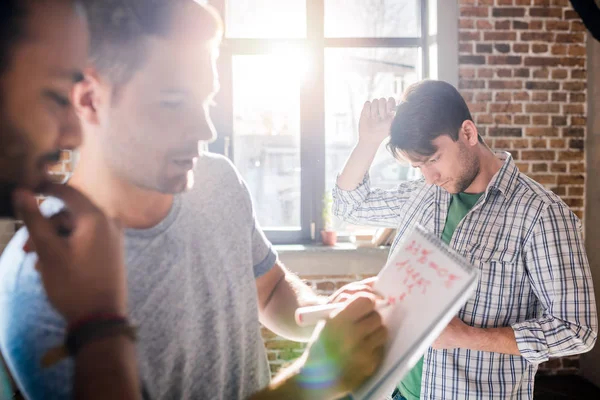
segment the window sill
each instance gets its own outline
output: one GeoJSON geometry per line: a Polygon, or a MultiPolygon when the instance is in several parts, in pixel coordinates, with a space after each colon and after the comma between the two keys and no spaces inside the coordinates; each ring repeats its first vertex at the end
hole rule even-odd
{"type": "Polygon", "coordinates": [[[328,276],[357,275],[359,280],[363,275],[376,275],[385,264],[389,251],[389,247],[358,247],[351,243],[339,243],[335,246],[331,247],[316,244],[302,245],[275,245],[274,247],[283,263],[292,271],[302,276],[328,276]]]}

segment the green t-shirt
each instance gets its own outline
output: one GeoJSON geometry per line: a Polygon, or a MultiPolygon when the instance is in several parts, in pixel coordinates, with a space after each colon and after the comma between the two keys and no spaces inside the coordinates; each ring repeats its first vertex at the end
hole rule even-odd
{"type": "MultiPolygon", "coordinates": [[[[442,235],[442,240],[448,245],[456,228],[461,221],[469,211],[477,202],[483,193],[475,194],[459,193],[452,196],[445,225],[442,235]]],[[[408,400],[419,400],[420,396],[423,365],[423,359],[422,357],[398,385],[399,392],[408,400]]]]}

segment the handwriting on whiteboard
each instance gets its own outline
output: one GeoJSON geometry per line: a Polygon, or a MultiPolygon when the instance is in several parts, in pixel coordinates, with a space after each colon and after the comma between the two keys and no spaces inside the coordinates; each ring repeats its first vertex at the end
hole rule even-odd
{"type": "Polygon", "coordinates": [[[424,248],[414,240],[413,240],[403,249],[406,255],[405,259],[397,262],[395,266],[399,271],[404,272],[404,277],[403,282],[405,290],[397,296],[388,296],[388,303],[393,304],[401,302],[415,290],[424,295],[431,284],[431,280],[424,277],[420,271],[423,271],[423,267],[427,268],[435,272],[435,278],[443,280],[444,286],[451,289],[455,281],[460,280],[460,277],[453,274],[427,257],[433,252],[424,248]]]}

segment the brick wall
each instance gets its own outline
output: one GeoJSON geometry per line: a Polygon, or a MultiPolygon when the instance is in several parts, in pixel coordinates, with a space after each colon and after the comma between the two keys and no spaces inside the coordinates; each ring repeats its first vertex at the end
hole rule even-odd
{"type": "MultiPolygon", "coordinates": [[[[583,219],[584,209],[584,187],[586,176],[585,154],[586,120],[586,41],[585,28],[567,0],[458,0],[460,9],[459,30],[459,87],[471,110],[480,132],[491,147],[511,151],[521,170],[556,193],[583,219]]],[[[578,372],[578,356],[565,359],[553,360],[541,366],[540,371],[547,374],[578,372]]]]}

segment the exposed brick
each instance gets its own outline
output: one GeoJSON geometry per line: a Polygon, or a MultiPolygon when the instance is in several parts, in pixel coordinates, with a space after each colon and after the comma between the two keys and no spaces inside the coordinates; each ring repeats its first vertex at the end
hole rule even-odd
{"type": "Polygon", "coordinates": [[[473,43],[460,43],[459,46],[459,53],[462,54],[472,54],[473,52],[473,43]]]}
{"type": "Polygon", "coordinates": [[[485,41],[515,41],[517,38],[517,34],[516,32],[508,31],[486,31],[483,36],[485,41]]]}
{"type": "Polygon", "coordinates": [[[531,113],[559,113],[560,111],[560,106],[557,104],[528,104],[525,106],[526,112],[531,113]]]}
{"type": "Polygon", "coordinates": [[[528,6],[532,4],[532,0],[515,0],[515,5],[520,6],[520,5],[524,6],[528,6]]]}
{"type": "Polygon", "coordinates": [[[494,123],[498,125],[508,125],[512,123],[512,116],[509,114],[498,114],[494,115],[494,123]]]}
{"type": "Polygon", "coordinates": [[[587,123],[587,118],[583,116],[571,116],[571,120],[570,124],[574,126],[585,126],[587,123]]]}
{"type": "Polygon", "coordinates": [[[495,127],[489,129],[489,136],[513,137],[518,137],[522,136],[522,129],[520,128],[503,128],[495,127]]]}
{"type": "Polygon", "coordinates": [[[586,56],[586,48],[585,46],[577,45],[572,45],[568,46],[568,55],[573,56],[582,56],[582,57],[586,56]]]}
{"type": "Polygon", "coordinates": [[[573,163],[569,164],[569,172],[572,173],[584,173],[585,171],[585,164],[583,163],[573,163]]]}
{"type": "Polygon", "coordinates": [[[477,93],[475,97],[475,101],[480,102],[487,102],[492,100],[492,93],[488,92],[479,92],[481,93],[477,93]]]}
{"type": "Polygon", "coordinates": [[[570,30],[575,32],[579,31],[583,32],[586,31],[586,28],[582,21],[578,20],[571,22],[570,30]]]}
{"type": "MultiPolygon", "coordinates": [[[[495,95],[494,100],[497,102],[510,102],[512,99],[512,94],[509,92],[496,92],[495,95]]],[[[494,112],[500,112],[498,111],[491,111],[494,112]]],[[[504,111],[504,108],[502,108],[502,111],[504,111]]]]}
{"type": "Polygon", "coordinates": [[[566,146],[566,140],[564,139],[551,139],[549,140],[550,148],[555,149],[564,149],[566,146]]]}
{"type": "Polygon", "coordinates": [[[465,56],[467,55],[462,55],[460,56],[459,57],[459,63],[462,64],[468,64],[481,65],[485,64],[485,57],[483,56],[477,55],[473,55],[465,56]]]}
{"type": "Polygon", "coordinates": [[[556,69],[552,71],[551,75],[552,79],[563,79],[567,78],[568,74],[568,70],[562,69],[556,69]]]}
{"type": "Polygon", "coordinates": [[[527,66],[557,66],[561,64],[561,60],[560,58],[550,57],[525,57],[524,61],[524,65],[527,66]]]}
{"type": "Polygon", "coordinates": [[[476,41],[480,40],[481,36],[480,32],[478,31],[463,31],[459,32],[459,39],[461,42],[468,41],[476,41]]]}
{"type": "MultiPolygon", "coordinates": [[[[512,24],[512,28],[515,30],[525,30],[529,29],[529,23],[523,21],[515,20],[512,24]]],[[[506,28],[504,29],[508,29],[510,28],[506,28]]],[[[498,29],[498,27],[495,28],[498,29]]],[[[510,21],[505,21],[508,22],[510,21]]]]}
{"type": "Polygon", "coordinates": [[[494,142],[494,148],[507,150],[512,148],[511,141],[507,139],[494,139],[493,144],[494,142]]]}
{"type": "Polygon", "coordinates": [[[493,49],[492,45],[491,44],[487,44],[477,43],[475,47],[475,52],[478,53],[492,53],[493,49]]]}
{"type": "Polygon", "coordinates": [[[554,126],[563,126],[567,125],[567,117],[563,116],[552,116],[551,119],[551,125],[554,126]]]}
{"type": "MultiPolygon", "coordinates": [[[[583,196],[584,192],[584,188],[582,187],[576,187],[572,186],[568,188],[568,195],[571,196],[583,196]]],[[[579,165],[583,166],[583,164],[571,164],[574,165],[579,165]]]]}
{"type": "Polygon", "coordinates": [[[547,92],[534,92],[531,98],[532,101],[537,102],[547,102],[549,98],[549,93],[547,92]]]}
{"type": "Polygon", "coordinates": [[[529,171],[530,163],[523,163],[517,162],[515,164],[519,170],[521,172],[526,174],[530,172],[529,171]]]}
{"type": "Polygon", "coordinates": [[[567,165],[564,163],[552,163],[550,166],[550,171],[556,173],[563,173],[567,172],[567,165]]]}
{"type": "Polygon", "coordinates": [[[548,165],[546,164],[537,164],[537,163],[531,165],[531,171],[534,173],[544,172],[548,172],[548,165]]]}
{"type": "Polygon", "coordinates": [[[485,88],[485,81],[479,80],[474,80],[460,79],[459,82],[459,89],[478,89],[485,88]]]}
{"type": "Polygon", "coordinates": [[[520,89],[523,87],[523,83],[521,81],[511,80],[504,81],[498,80],[492,80],[488,82],[488,87],[491,89],[520,89]]]}
{"type": "Polygon", "coordinates": [[[545,185],[553,185],[557,183],[556,175],[549,175],[539,174],[541,175],[536,175],[532,176],[533,179],[539,183],[545,185]]]}
{"type": "Polygon", "coordinates": [[[476,116],[475,117],[476,124],[485,124],[483,125],[492,124],[493,122],[493,117],[490,115],[484,114],[480,114],[476,116]]]}
{"type": "Polygon", "coordinates": [[[489,106],[489,112],[494,113],[517,113],[522,112],[522,104],[514,103],[490,103],[489,106]]]}
{"type": "Polygon", "coordinates": [[[459,29],[474,29],[475,27],[475,20],[473,19],[469,19],[461,18],[459,22],[459,29]]]}
{"type": "Polygon", "coordinates": [[[493,55],[488,57],[488,63],[492,65],[520,65],[522,61],[522,57],[518,56],[493,55]]]}
{"type": "Polygon", "coordinates": [[[514,69],[514,76],[516,77],[529,78],[530,76],[530,71],[532,71],[528,68],[516,68],[518,69],[514,69]]]}
{"type": "Polygon", "coordinates": [[[496,76],[500,78],[505,78],[512,77],[512,73],[513,73],[512,69],[505,68],[501,68],[496,70],[496,76]]]}
{"type": "Polygon", "coordinates": [[[515,115],[514,118],[514,123],[517,125],[529,125],[531,120],[529,115],[515,115]]]}
{"type": "Polygon", "coordinates": [[[566,55],[567,53],[568,48],[566,45],[562,44],[555,44],[551,46],[551,53],[554,55],[566,55]]]}
{"type": "Polygon", "coordinates": [[[469,109],[471,112],[476,114],[482,112],[487,112],[487,103],[470,103],[472,104],[468,104],[469,109]]]}
{"type": "Polygon", "coordinates": [[[574,79],[586,79],[587,77],[587,72],[586,70],[578,69],[573,69],[575,70],[571,70],[571,78],[574,79]]]}
{"type": "Polygon", "coordinates": [[[557,33],[556,36],[555,41],[558,43],[583,43],[584,41],[584,34],[582,33],[557,33]]]}
{"type": "Polygon", "coordinates": [[[526,136],[533,137],[543,137],[558,136],[559,132],[558,128],[554,127],[543,127],[536,126],[532,127],[529,127],[525,128],[525,132],[526,136]]]}
{"type": "Polygon", "coordinates": [[[529,140],[527,139],[512,139],[511,142],[511,147],[514,149],[525,149],[529,148],[529,140]]]}
{"type": "Polygon", "coordinates": [[[494,44],[494,48],[497,52],[502,53],[509,53],[510,51],[510,45],[505,43],[496,43],[498,44],[494,44]]]}
{"type": "Polygon", "coordinates": [[[488,17],[489,15],[489,8],[487,7],[460,7],[460,16],[465,17],[488,17]]]}
{"type": "MultiPolygon", "coordinates": [[[[513,100],[518,101],[528,101],[530,100],[530,96],[529,92],[514,92],[512,98],[513,96],[513,100]]],[[[523,108],[521,107],[520,106],[519,111],[523,108]]]]}
{"type": "Polygon", "coordinates": [[[476,29],[481,30],[489,30],[495,28],[489,20],[477,20],[476,23],[476,29]]]}
{"type": "MultiPolygon", "coordinates": [[[[577,207],[583,207],[583,199],[577,198],[563,198],[564,201],[567,205],[568,206],[572,208],[577,207]]],[[[565,368],[569,368],[564,363],[568,360],[563,360],[563,367],[565,368]]],[[[577,361],[576,365],[579,366],[578,360],[575,361],[577,361]]]]}
{"type": "Polygon", "coordinates": [[[531,48],[534,53],[544,53],[548,52],[548,45],[546,44],[533,44],[531,48]]]}
{"type": "MultiPolygon", "coordinates": [[[[513,52],[518,53],[528,53],[529,51],[529,44],[519,43],[515,43],[512,45],[513,51],[513,52]]],[[[565,51],[566,53],[566,48],[565,51]]]]}
{"type": "Polygon", "coordinates": [[[495,23],[494,28],[497,30],[510,30],[511,28],[511,24],[510,20],[504,20],[502,21],[495,21],[495,23]]]}
{"type": "Polygon", "coordinates": [[[568,66],[573,66],[584,67],[585,65],[585,58],[571,57],[562,57],[564,58],[560,58],[559,65],[568,66]]]}
{"type": "Polygon", "coordinates": [[[570,93],[569,96],[569,101],[573,103],[573,102],[577,102],[584,103],[586,100],[586,94],[584,93],[570,93]]]}
{"type": "MultiPolygon", "coordinates": [[[[525,85],[526,89],[531,90],[558,90],[560,86],[561,85],[557,82],[551,81],[528,81],[525,85]]],[[[544,70],[546,73],[546,75],[541,77],[548,77],[548,73],[547,75],[548,70],[544,70]]]]}
{"type": "Polygon", "coordinates": [[[470,68],[460,67],[459,70],[459,77],[464,78],[475,78],[476,76],[476,71],[474,68],[470,68]]]}
{"type": "Polygon", "coordinates": [[[574,10],[566,10],[564,15],[564,19],[569,20],[575,19],[579,19],[580,17],[576,11],[574,10]]]}
{"type": "Polygon", "coordinates": [[[579,150],[583,150],[584,148],[584,141],[580,139],[570,139],[569,143],[569,147],[570,149],[579,150]]]}
{"type": "Polygon", "coordinates": [[[584,176],[580,174],[576,174],[578,175],[559,175],[558,178],[558,182],[556,182],[560,185],[580,185],[584,184],[584,176]]]}
{"type": "Polygon", "coordinates": [[[551,189],[554,193],[560,196],[565,196],[566,194],[566,188],[564,187],[558,187],[551,189]]]}
{"type": "Polygon", "coordinates": [[[532,17],[558,18],[562,18],[563,13],[561,8],[535,7],[533,7],[529,9],[529,15],[532,17]]]}
{"type": "Polygon", "coordinates": [[[586,89],[586,82],[582,81],[577,81],[573,82],[563,82],[563,90],[572,91],[582,91],[586,89]]]}
{"type": "Polygon", "coordinates": [[[481,78],[492,78],[494,75],[494,70],[490,68],[479,68],[478,71],[478,77],[481,78]]]}
{"type": "Polygon", "coordinates": [[[584,105],[582,104],[566,104],[564,105],[563,106],[563,113],[568,114],[584,114],[584,105]]]}
{"type": "Polygon", "coordinates": [[[550,161],[555,159],[556,157],[556,153],[555,151],[547,150],[540,150],[538,151],[522,151],[521,155],[523,160],[529,160],[550,161]]]}
{"type": "Polygon", "coordinates": [[[495,17],[523,17],[525,14],[525,8],[500,7],[496,7],[492,9],[492,16],[495,17]]]}
{"type": "Polygon", "coordinates": [[[545,22],[546,28],[546,30],[553,31],[566,31],[570,30],[570,22],[568,21],[561,21],[549,20],[545,22]]]}
{"type": "Polygon", "coordinates": [[[563,128],[563,136],[566,137],[573,137],[580,138],[585,136],[585,132],[584,128],[576,127],[567,127],[563,128]]]}
{"type": "Polygon", "coordinates": [[[533,115],[532,117],[532,121],[534,125],[548,125],[549,121],[549,116],[547,115],[533,115]]]}
{"type": "Polygon", "coordinates": [[[551,94],[551,100],[554,102],[566,102],[567,100],[567,93],[555,92],[551,94]]]}
{"type": "Polygon", "coordinates": [[[537,32],[525,31],[520,33],[520,39],[523,41],[549,42],[553,42],[555,37],[555,33],[545,32],[537,32]]]}
{"type": "Polygon", "coordinates": [[[548,143],[546,139],[532,139],[530,143],[531,148],[536,149],[544,149],[548,147],[548,143]]]}
{"type": "Polygon", "coordinates": [[[513,0],[496,0],[496,5],[502,6],[509,5],[514,5],[514,4],[513,0]]]}
{"type": "Polygon", "coordinates": [[[558,161],[582,161],[583,159],[584,152],[578,151],[563,151],[558,153],[558,161]]]}

